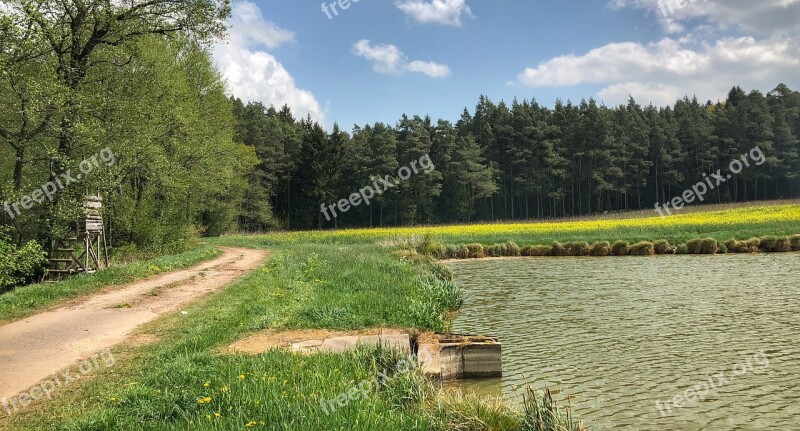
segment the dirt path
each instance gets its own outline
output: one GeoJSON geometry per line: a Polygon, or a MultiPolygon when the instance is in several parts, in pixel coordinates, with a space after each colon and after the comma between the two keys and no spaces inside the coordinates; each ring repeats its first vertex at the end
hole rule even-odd
{"type": "Polygon", "coordinates": [[[163,314],[177,310],[181,306],[210,292],[220,289],[263,262],[268,253],[262,250],[223,248],[221,256],[213,260],[193,267],[122,286],[113,287],[103,292],[74,300],[59,308],[38,314],[0,327],[0,400],[8,399],[54,373],[104,349],[120,343],[139,326],[163,314]]]}

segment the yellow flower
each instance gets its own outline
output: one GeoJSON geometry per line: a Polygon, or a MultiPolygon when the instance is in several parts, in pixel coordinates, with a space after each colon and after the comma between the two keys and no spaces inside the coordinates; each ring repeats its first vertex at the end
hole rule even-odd
{"type": "Polygon", "coordinates": [[[213,417],[209,414],[206,414],[206,418],[209,420],[213,419],[211,418],[213,417]]]}
{"type": "Polygon", "coordinates": [[[208,387],[210,386],[210,382],[208,381],[207,381],[202,385],[207,388],[208,387]]]}
{"type": "Polygon", "coordinates": [[[224,386],[221,388],[221,392],[225,393],[229,392],[229,388],[228,386],[224,386]]]}
{"type": "Polygon", "coordinates": [[[256,425],[256,422],[254,421],[250,421],[244,426],[247,427],[252,427],[256,425]]]}
{"type": "Polygon", "coordinates": [[[215,412],[214,415],[216,418],[220,418],[221,417],[221,413],[219,412],[215,412]]]}
{"type": "Polygon", "coordinates": [[[244,375],[246,374],[241,374],[237,377],[241,380],[244,380],[246,376],[244,375]]]}
{"type": "Polygon", "coordinates": [[[198,399],[197,403],[200,404],[207,404],[211,402],[213,398],[209,397],[204,397],[199,399],[198,399]]]}

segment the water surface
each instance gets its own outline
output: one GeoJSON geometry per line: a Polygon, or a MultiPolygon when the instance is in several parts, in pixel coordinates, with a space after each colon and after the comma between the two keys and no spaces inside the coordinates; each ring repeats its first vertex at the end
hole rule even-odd
{"type": "Polygon", "coordinates": [[[517,402],[525,381],[537,387],[547,386],[570,398],[574,411],[594,429],[713,430],[800,430],[800,253],[765,255],[671,256],[616,258],[537,258],[468,260],[451,263],[458,284],[465,289],[465,305],[454,321],[454,331],[502,337],[504,378],[464,384],[482,392],[501,394],[517,402]],[[709,388],[703,400],[689,388],[704,392],[709,388]]]}

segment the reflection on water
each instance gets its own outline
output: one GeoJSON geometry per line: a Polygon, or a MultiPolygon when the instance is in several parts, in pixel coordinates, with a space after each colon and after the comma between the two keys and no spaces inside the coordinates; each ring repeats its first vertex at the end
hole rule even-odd
{"type": "Polygon", "coordinates": [[[462,384],[482,392],[500,392],[517,402],[525,380],[536,387],[549,386],[563,397],[569,396],[575,413],[595,429],[712,430],[752,430],[775,429],[800,430],[800,253],[765,255],[671,256],[616,258],[526,258],[502,260],[474,260],[451,263],[458,283],[465,289],[465,305],[454,321],[454,332],[501,336],[505,378],[462,384]],[[722,372],[725,379],[711,387],[703,401],[685,390],[709,381],[709,377],[722,372]],[[763,350],[769,366],[758,366],[755,355],[763,350]],[[663,408],[674,396],[681,407],[663,408]],[[737,376],[735,372],[750,359],[750,368],[737,376]],[[660,400],[664,416],[655,405],[660,400]]]}

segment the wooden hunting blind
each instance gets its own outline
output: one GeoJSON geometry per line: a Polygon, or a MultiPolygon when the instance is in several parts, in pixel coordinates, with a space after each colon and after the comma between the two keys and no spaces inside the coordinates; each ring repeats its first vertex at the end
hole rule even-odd
{"type": "Polygon", "coordinates": [[[57,240],[53,244],[47,276],[48,281],[56,281],[68,276],[79,273],[93,273],[109,265],[102,210],[102,198],[98,196],[87,196],[83,203],[83,216],[77,223],[74,237],[57,240]]]}

